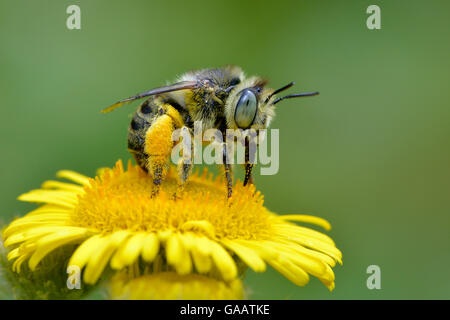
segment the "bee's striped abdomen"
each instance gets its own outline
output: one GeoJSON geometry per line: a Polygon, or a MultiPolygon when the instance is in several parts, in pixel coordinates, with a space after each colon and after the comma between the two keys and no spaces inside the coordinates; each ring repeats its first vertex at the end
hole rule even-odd
{"type": "Polygon", "coordinates": [[[139,106],[133,117],[128,130],[128,149],[135,159],[137,164],[147,172],[146,164],[148,156],[145,154],[144,150],[146,133],[149,128],[154,120],[158,115],[158,106],[155,102],[155,98],[151,97],[139,106]]]}

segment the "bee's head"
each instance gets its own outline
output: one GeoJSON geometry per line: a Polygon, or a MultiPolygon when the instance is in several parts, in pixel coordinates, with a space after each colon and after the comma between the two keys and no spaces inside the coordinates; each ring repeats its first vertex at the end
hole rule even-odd
{"type": "Polygon", "coordinates": [[[276,98],[276,94],[289,88],[295,84],[293,82],[277,90],[265,88],[267,81],[258,77],[252,77],[244,81],[232,88],[225,105],[225,112],[228,128],[233,129],[264,129],[268,127],[274,115],[275,104],[288,98],[317,95],[318,92],[294,94],[278,98],[276,98]]]}

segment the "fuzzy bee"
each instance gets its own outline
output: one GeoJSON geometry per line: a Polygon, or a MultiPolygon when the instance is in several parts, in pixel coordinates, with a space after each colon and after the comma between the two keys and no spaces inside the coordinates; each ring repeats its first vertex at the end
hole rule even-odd
{"type": "MultiPolygon", "coordinates": [[[[128,130],[128,148],[139,166],[152,176],[154,187],[152,193],[156,194],[165,175],[168,161],[174,144],[172,133],[177,129],[186,130],[192,135],[194,121],[202,121],[202,130],[213,129],[221,130],[224,137],[226,129],[253,129],[257,130],[267,128],[274,116],[274,109],[276,104],[284,99],[317,95],[318,92],[294,94],[276,98],[276,94],[291,87],[293,82],[277,90],[266,88],[267,81],[259,77],[252,77],[246,78],[241,68],[234,66],[228,66],[217,69],[206,69],[188,72],[179,77],[174,84],[150,90],[120,101],[101,111],[106,113],[125,104],[141,98],[150,97],[138,107],[133,117],[128,130]]],[[[186,161],[186,158],[181,158],[178,164],[178,171],[180,190],[184,186],[192,170],[193,161],[186,161]]],[[[223,148],[223,163],[225,174],[228,199],[232,194],[232,177],[231,166],[228,162],[227,148],[223,148]]],[[[252,182],[252,170],[253,164],[249,161],[248,144],[246,150],[244,186],[252,182]]]]}

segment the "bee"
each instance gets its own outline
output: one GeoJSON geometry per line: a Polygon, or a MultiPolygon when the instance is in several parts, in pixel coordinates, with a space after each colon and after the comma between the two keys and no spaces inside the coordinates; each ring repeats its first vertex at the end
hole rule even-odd
{"type": "MultiPolygon", "coordinates": [[[[239,66],[227,66],[222,68],[191,71],[182,75],[172,84],[150,90],[120,101],[103,110],[104,114],[135,100],[148,97],[137,109],[132,118],[128,131],[128,148],[138,165],[152,176],[154,188],[151,195],[156,195],[167,171],[167,165],[174,143],[172,139],[172,133],[177,129],[186,130],[192,135],[194,121],[202,121],[202,130],[213,129],[220,130],[224,136],[227,129],[266,129],[269,125],[274,116],[275,105],[284,99],[317,95],[317,92],[293,94],[277,98],[276,95],[294,85],[293,81],[277,90],[265,87],[268,81],[257,76],[247,77],[239,66]]],[[[179,162],[177,168],[179,180],[179,188],[182,190],[192,170],[193,162],[182,157],[179,162]]],[[[227,194],[228,199],[232,196],[232,167],[228,162],[227,148],[223,148],[223,164],[224,168],[227,194]]],[[[247,144],[246,149],[244,186],[253,182],[252,173],[253,163],[251,163],[247,144]]]]}

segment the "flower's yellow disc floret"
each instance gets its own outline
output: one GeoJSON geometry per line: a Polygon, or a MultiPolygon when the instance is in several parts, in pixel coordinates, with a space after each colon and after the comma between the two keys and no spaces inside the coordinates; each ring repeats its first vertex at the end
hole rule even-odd
{"type": "Polygon", "coordinates": [[[187,232],[193,230],[197,233],[203,233],[211,238],[248,239],[262,239],[270,237],[270,230],[269,214],[263,204],[263,198],[258,191],[255,195],[254,186],[244,188],[241,183],[235,186],[235,198],[227,201],[224,184],[220,179],[213,180],[204,170],[203,175],[194,174],[190,179],[179,199],[174,200],[173,195],[177,192],[178,182],[175,170],[170,170],[158,196],[151,197],[153,185],[152,180],[140,167],[129,166],[125,173],[119,164],[112,170],[106,170],[101,175],[91,182],[90,188],[85,188],[85,194],[79,198],[78,202],[73,211],[72,218],[74,224],[104,233],[122,230],[149,232],[169,231],[178,232],[187,232]]]}
{"type": "Polygon", "coordinates": [[[343,258],[331,238],[315,230],[297,225],[289,221],[312,223],[330,229],[329,223],[320,218],[304,215],[277,215],[270,212],[263,206],[263,197],[253,186],[245,187],[239,182],[234,187],[233,197],[227,200],[224,185],[220,179],[212,179],[205,171],[202,175],[194,174],[178,199],[173,198],[177,186],[176,173],[170,169],[157,197],[150,197],[153,185],[149,176],[138,167],[130,164],[125,171],[120,160],[114,168],[101,170],[94,180],[71,171],[59,171],[58,176],[72,181],[77,184],[55,181],[46,181],[40,189],[21,195],[19,200],[42,203],[41,207],[14,221],[3,231],[4,245],[11,248],[8,260],[14,260],[13,269],[19,272],[23,262],[28,260],[29,269],[34,270],[45,256],[57,248],[67,244],[78,244],[68,263],[84,269],[84,282],[91,284],[97,282],[107,265],[115,270],[121,270],[139,261],[151,266],[158,259],[164,261],[167,267],[164,271],[174,272],[179,275],[202,274],[230,283],[240,274],[237,265],[245,264],[257,272],[265,271],[267,263],[297,285],[305,285],[309,280],[308,273],[318,278],[332,291],[334,287],[334,274],[331,268],[343,258]]]}

